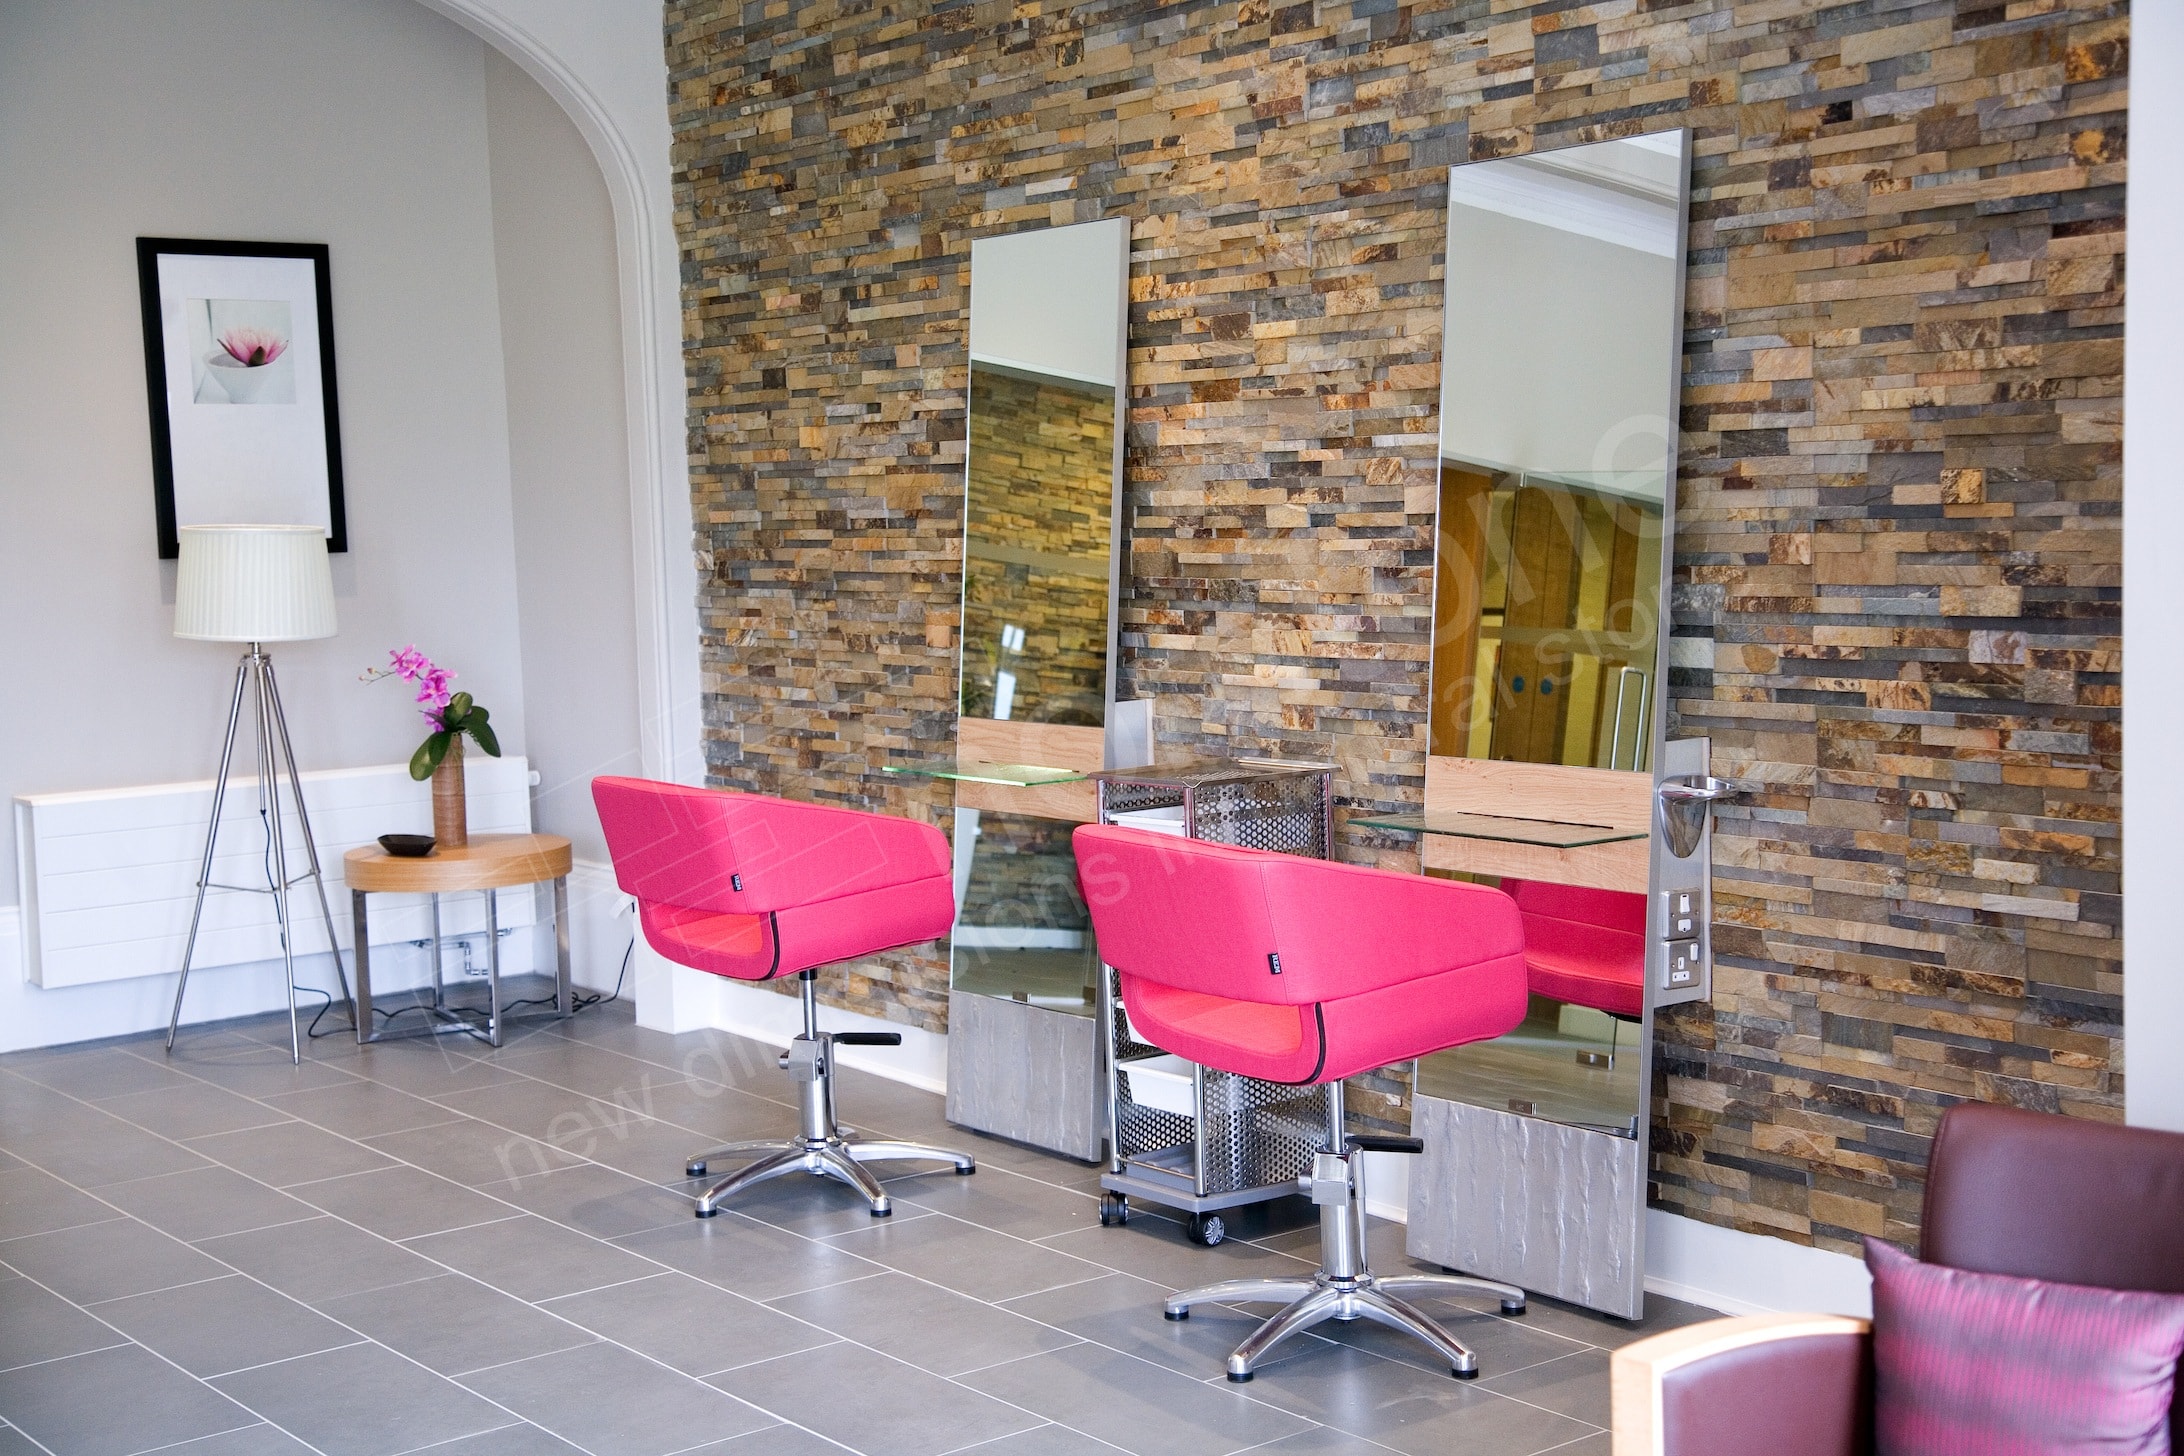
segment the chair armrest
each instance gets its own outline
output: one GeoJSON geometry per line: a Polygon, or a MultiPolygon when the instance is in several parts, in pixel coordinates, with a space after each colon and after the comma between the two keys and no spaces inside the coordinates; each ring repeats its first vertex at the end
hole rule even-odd
{"type": "Polygon", "coordinates": [[[1822,1314],[1772,1314],[1715,1320],[1641,1340],[1613,1354],[1611,1364],[1613,1456],[1733,1456],[1761,1451],[1770,1456],[1865,1456],[1872,1448],[1870,1325],[1866,1320],[1822,1314]]]}

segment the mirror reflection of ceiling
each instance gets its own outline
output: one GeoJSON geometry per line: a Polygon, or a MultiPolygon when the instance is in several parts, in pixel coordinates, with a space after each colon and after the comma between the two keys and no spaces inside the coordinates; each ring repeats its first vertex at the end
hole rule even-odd
{"type": "Polygon", "coordinates": [[[1665,498],[1673,423],[1659,406],[1675,362],[1662,357],[1660,339],[1674,336],[1685,135],[1674,131],[1456,167],[1451,171],[1447,260],[1448,331],[1444,343],[1441,455],[1451,463],[1657,502],[1665,498]]]}
{"type": "Polygon", "coordinates": [[[1128,247],[1128,221],[1110,220],[982,238],[972,242],[969,345],[973,361],[1088,384],[1118,387],[1126,309],[1107,280],[1120,280],[1128,247]]]}

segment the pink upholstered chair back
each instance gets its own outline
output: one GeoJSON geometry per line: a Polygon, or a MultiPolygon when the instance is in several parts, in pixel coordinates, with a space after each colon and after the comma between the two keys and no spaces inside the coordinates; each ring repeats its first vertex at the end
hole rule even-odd
{"type": "Polygon", "coordinates": [[[896,817],[738,792],[698,788],[630,778],[600,777],[593,781],[594,796],[621,889],[641,900],[727,914],[757,914],[837,899],[950,873],[946,838],[932,826],[896,817]]]}
{"type": "Polygon", "coordinates": [[[1521,1021],[1526,1003],[1522,932],[1514,903],[1498,890],[1110,827],[1084,826],[1074,832],[1079,874],[1104,960],[1118,970],[1130,1020],[1151,1043],[1201,1064],[1266,1080],[1296,1083],[1328,1081],[1454,1045],[1501,1035],[1521,1021]]]}
{"type": "Polygon", "coordinates": [[[1510,898],[1491,888],[1108,826],[1082,826],[1074,833],[1081,886],[1095,916],[1102,959],[1119,969],[1161,984],[1231,1000],[1298,1005],[1353,996],[1501,956],[1521,955],[1524,939],[1510,898]]]}

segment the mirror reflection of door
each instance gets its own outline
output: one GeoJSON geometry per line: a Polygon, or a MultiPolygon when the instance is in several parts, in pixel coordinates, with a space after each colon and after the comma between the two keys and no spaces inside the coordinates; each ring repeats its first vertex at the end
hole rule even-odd
{"type": "Polygon", "coordinates": [[[1421,1059],[1419,1094],[1638,1138],[1641,1134],[1653,749],[1658,736],[1665,582],[1663,557],[1678,359],[1684,138],[1675,132],[1462,166],[1451,171],[1427,810],[1491,816],[1502,839],[1426,836],[1428,872],[1463,875],[1510,891],[1525,922],[1531,998],[1527,1020],[1505,1037],[1421,1059]]]}
{"type": "Polygon", "coordinates": [[[1658,647],[1661,510],[1654,501],[1517,473],[1496,472],[1445,460],[1442,468],[1431,752],[1461,757],[1632,770],[1649,769],[1651,709],[1658,647]]]}

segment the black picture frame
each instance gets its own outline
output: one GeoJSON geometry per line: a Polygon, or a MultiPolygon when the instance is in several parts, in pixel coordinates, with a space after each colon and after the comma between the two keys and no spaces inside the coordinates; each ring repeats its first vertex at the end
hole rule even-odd
{"type": "Polygon", "coordinates": [[[347,541],[328,245],[320,244],[139,237],[136,242],[145,348],[147,394],[159,559],[179,557],[174,421],[170,417],[166,334],[160,283],[160,259],[165,256],[186,256],[307,260],[312,264],[328,500],[329,552],[347,552],[347,541]]]}

